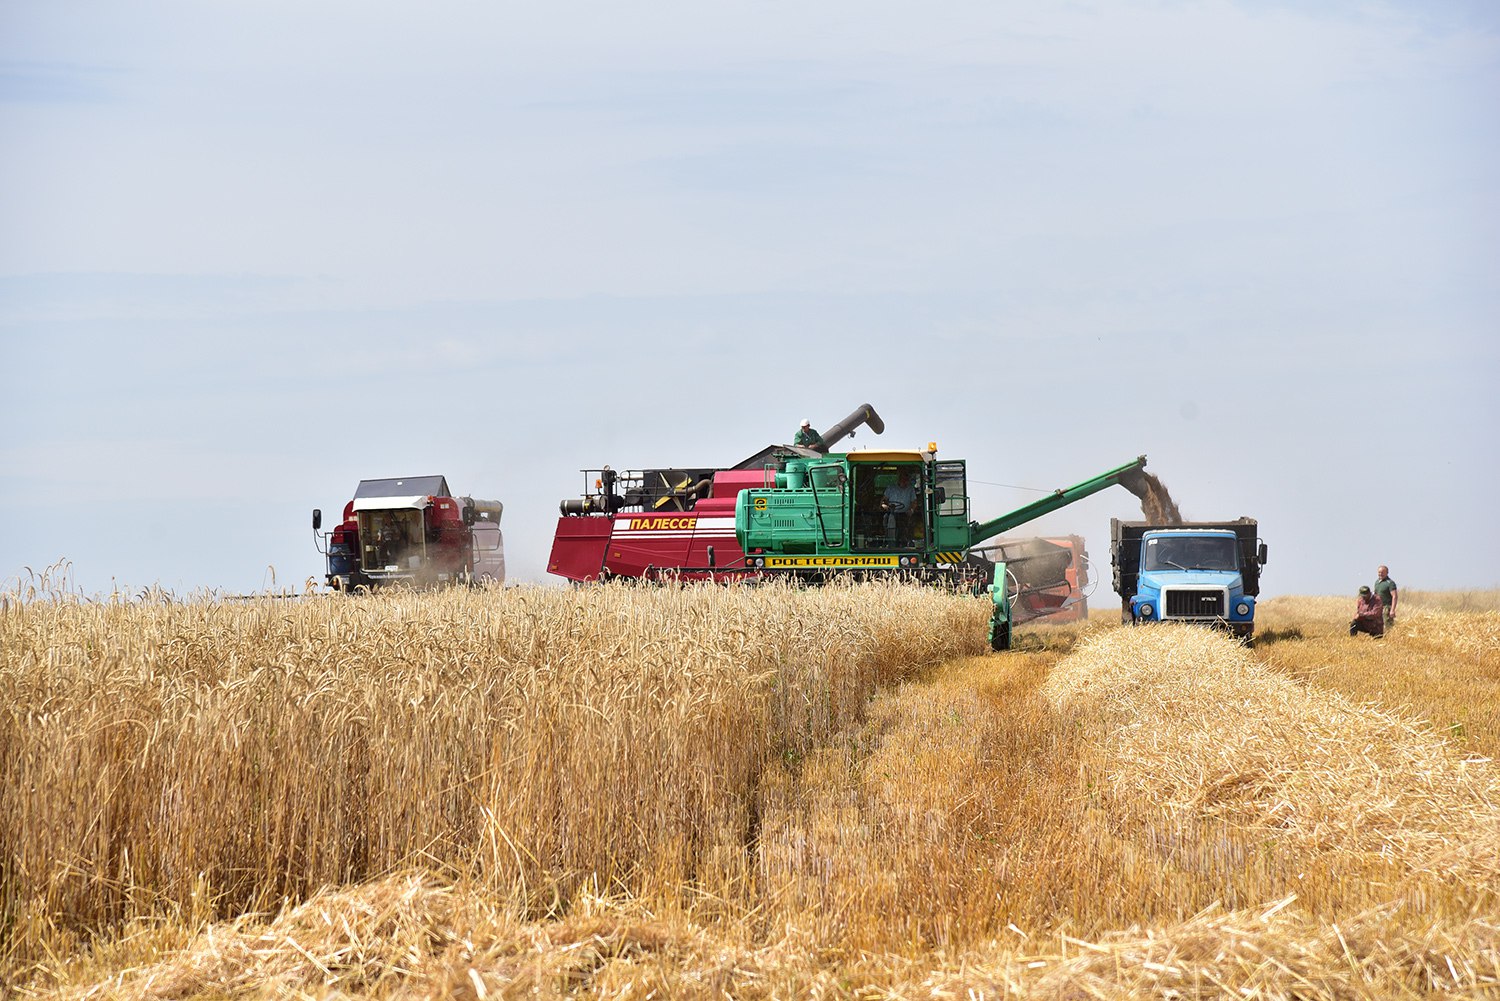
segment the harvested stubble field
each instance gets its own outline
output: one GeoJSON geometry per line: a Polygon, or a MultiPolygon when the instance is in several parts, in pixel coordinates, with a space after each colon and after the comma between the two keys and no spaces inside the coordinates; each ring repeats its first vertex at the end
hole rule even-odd
{"type": "Polygon", "coordinates": [[[86,602],[55,594],[10,597],[0,615],[0,993],[55,997],[1221,997],[1301,998],[1500,996],[1500,595],[1407,594],[1398,627],[1382,641],[1344,635],[1351,600],[1282,598],[1263,604],[1262,641],[1250,651],[1206,630],[1121,628],[1099,618],[1079,627],[1026,626],[1013,654],[982,654],[987,602],[903,587],[639,589],[617,586],[578,591],[535,589],[252,602],[86,602]]]}

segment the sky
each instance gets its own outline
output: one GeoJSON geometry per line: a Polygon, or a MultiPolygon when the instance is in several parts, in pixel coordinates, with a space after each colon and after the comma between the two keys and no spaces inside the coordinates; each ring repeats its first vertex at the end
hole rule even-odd
{"type": "MultiPolygon", "coordinates": [[[[974,516],[987,519],[1144,454],[1190,519],[1257,518],[1269,551],[1262,594],[1351,594],[1383,562],[1408,590],[1500,587],[1500,34],[1500,9],[1488,2],[884,2],[757,0],[558,3],[4,0],[0,5],[0,387],[8,433],[0,438],[0,591],[61,562],[77,590],[243,593],[322,577],[310,511],[339,512],[361,478],[443,473],[457,493],[501,500],[510,580],[543,583],[558,502],[584,490],[583,468],[729,465],[811,422],[824,428],[868,402],[888,429],[853,446],[925,447],[968,462],[974,516]]],[[[1134,498],[1115,487],[1027,526],[1027,534],[1079,533],[1107,571],[1109,518],[1140,516],[1134,498]]]]}

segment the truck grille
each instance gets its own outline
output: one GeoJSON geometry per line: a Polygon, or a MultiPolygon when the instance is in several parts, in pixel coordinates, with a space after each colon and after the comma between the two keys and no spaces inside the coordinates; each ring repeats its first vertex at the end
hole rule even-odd
{"type": "Polygon", "coordinates": [[[1164,618],[1224,618],[1226,613],[1224,590],[1220,589],[1163,589],[1164,618]]]}

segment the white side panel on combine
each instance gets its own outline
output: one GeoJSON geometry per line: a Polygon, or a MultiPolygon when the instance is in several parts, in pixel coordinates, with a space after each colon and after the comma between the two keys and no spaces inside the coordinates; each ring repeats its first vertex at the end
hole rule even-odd
{"type": "Polygon", "coordinates": [[[355,498],[353,502],[353,508],[355,512],[370,510],[423,509],[429,506],[429,495],[403,497],[373,497],[355,498]]]}

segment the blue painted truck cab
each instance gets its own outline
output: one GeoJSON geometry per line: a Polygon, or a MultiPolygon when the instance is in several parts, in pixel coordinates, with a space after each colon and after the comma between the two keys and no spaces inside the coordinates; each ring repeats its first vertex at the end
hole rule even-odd
{"type": "Polygon", "coordinates": [[[1233,522],[1154,525],[1138,522],[1112,521],[1112,554],[1115,588],[1122,601],[1122,619],[1128,623],[1179,621],[1225,628],[1247,642],[1253,637],[1260,568],[1266,561],[1266,545],[1257,538],[1255,520],[1243,518],[1233,522]]]}

